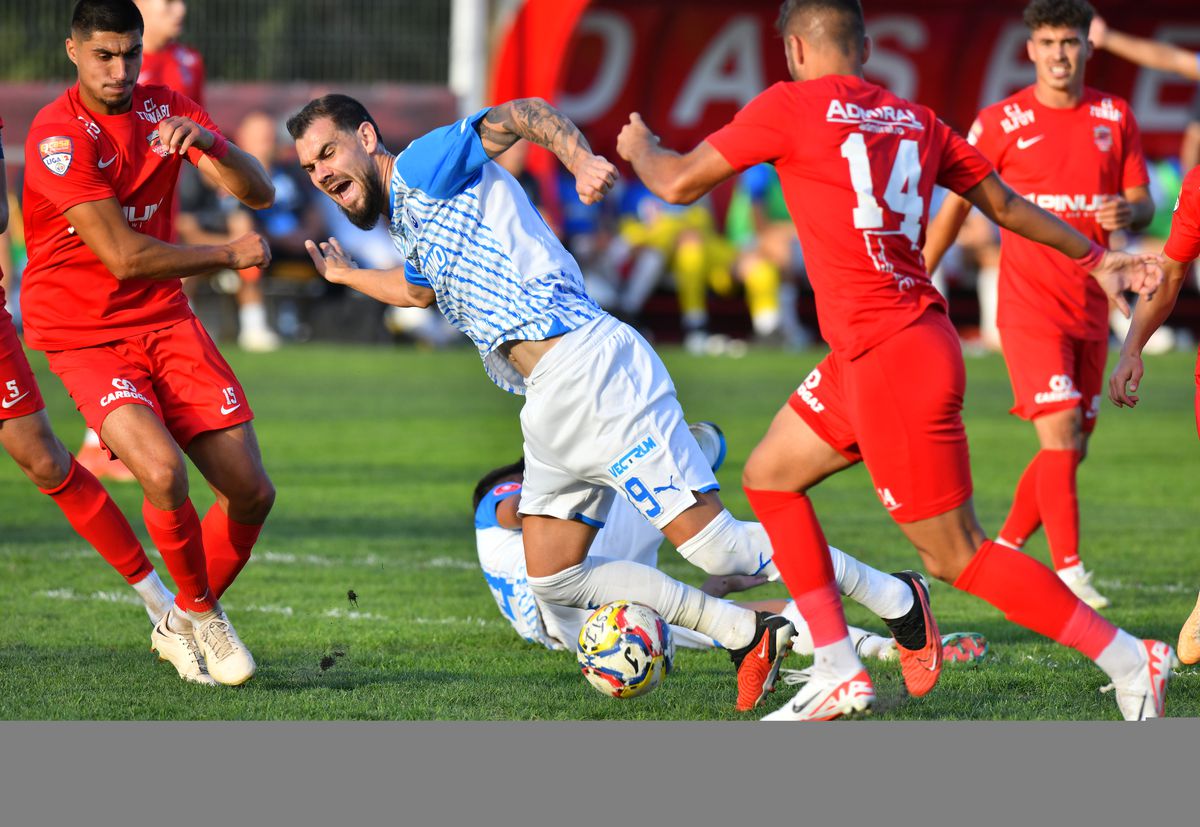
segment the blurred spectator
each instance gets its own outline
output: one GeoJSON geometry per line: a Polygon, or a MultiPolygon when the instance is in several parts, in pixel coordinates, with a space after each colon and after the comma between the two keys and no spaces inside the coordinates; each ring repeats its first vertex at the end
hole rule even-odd
{"type": "Polygon", "coordinates": [[[801,325],[797,314],[798,282],[804,271],[803,257],[795,227],[790,217],[775,168],[768,163],[748,168],[739,178],[725,219],[726,235],[740,251],[734,272],[744,286],[755,334],[760,341],[781,343],[791,347],[800,347],[811,341],[811,336],[801,325]]]}
{"type": "Polygon", "coordinates": [[[204,106],[205,67],[201,54],[194,49],[177,41],[182,34],[187,11],[185,0],[134,0],[143,17],[143,59],[138,83],[164,85],[204,106]]]}
{"type": "MultiPolygon", "coordinates": [[[[308,186],[301,178],[298,166],[285,157],[282,147],[291,147],[291,141],[280,141],[280,121],[265,112],[255,111],[247,115],[236,130],[235,143],[258,160],[268,172],[275,189],[275,201],[272,207],[249,214],[255,229],[267,239],[272,251],[271,277],[302,281],[315,277],[315,272],[304,246],[305,239],[322,239],[329,235],[326,224],[308,186]]],[[[260,273],[243,272],[243,284],[239,294],[239,346],[251,350],[270,350],[279,346],[279,336],[267,326],[260,273]]]]}

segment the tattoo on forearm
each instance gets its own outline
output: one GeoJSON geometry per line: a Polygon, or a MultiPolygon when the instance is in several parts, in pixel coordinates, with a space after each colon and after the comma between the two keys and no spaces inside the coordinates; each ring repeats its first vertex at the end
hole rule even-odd
{"type": "Polygon", "coordinates": [[[541,99],[532,98],[515,100],[491,110],[480,123],[480,134],[482,139],[498,147],[497,154],[507,149],[519,138],[524,138],[553,152],[568,169],[572,168],[574,160],[580,152],[591,153],[590,146],[576,125],[559,111],[541,99]]]}

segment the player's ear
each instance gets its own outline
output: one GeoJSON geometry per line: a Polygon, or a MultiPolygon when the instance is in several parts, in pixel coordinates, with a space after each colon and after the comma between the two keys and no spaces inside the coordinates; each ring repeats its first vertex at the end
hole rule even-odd
{"type": "Polygon", "coordinates": [[[1027,56],[1030,61],[1036,63],[1036,57],[1033,38],[1031,36],[1026,43],[1027,56]]]}
{"type": "Polygon", "coordinates": [[[868,61],[872,52],[872,38],[868,35],[864,35],[862,47],[862,58],[861,63],[865,65],[868,61]]]}
{"type": "Polygon", "coordinates": [[[374,153],[379,143],[378,136],[373,126],[369,122],[365,121],[358,126],[358,133],[359,141],[368,154],[374,153]]]}
{"type": "Polygon", "coordinates": [[[78,65],[75,43],[73,37],[68,37],[65,41],[65,46],[66,54],[73,64],[78,65]]]}

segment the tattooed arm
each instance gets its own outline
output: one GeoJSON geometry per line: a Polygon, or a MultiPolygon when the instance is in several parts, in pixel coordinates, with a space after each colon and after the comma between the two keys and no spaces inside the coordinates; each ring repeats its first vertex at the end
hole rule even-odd
{"type": "Polygon", "coordinates": [[[485,150],[492,159],[501,154],[522,138],[550,150],[575,177],[579,196],[583,203],[590,204],[601,200],[614,184],[617,176],[616,168],[602,156],[595,155],[577,126],[551,105],[539,98],[526,98],[511,101],[491,108],[478,123],[479,134],[485,150]]]}

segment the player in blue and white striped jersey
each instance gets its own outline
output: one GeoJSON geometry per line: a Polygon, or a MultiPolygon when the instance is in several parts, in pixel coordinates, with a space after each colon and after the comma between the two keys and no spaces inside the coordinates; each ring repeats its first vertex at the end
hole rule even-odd
{"type": "MultiPolygon", "coordinates": [[[[490,378],[501,388],[527,397],[521,415],[526,465],[520,505],[528,581],[535,594],[546,602],[585,608],[624,598],[654,607],[669,623],[698,631],[729,650],[738,673],[738,709],[751,710],[772,687],[796,630],[785,618],[719,601],[652,568],[630,561],[589,558],[587,552],[617,493],[622,495],[690,561],[710,574],[776,574],[766,534],[734,519],[721,504],[716,479],[688,428],[665,366],[640,335],[603,311],[586,293],[578,266],[547,226],[516,180],[492,160],[522,138],[551,150],[575,178],[578,196],[585,204],[601,200],[617,179],[614,165],[594,153],[575,125],[542,99],[519,99],[495,106],[420,137],[395,156],[383,144],[373,117],[356,100],[335,93],[312,101],[287,122],[301,163],[314,185],[332,199],[354,224],[369,229],[383,216],[406,265],[392,270],[361,269],[333,238],[307,247],[321,276],[395,306],[437,306],[448,320],[475,343],[490,378]]],[[[912,588],[897,578],[876,608],[892,619],[909,614],[914,605],[912,588]]]]}

